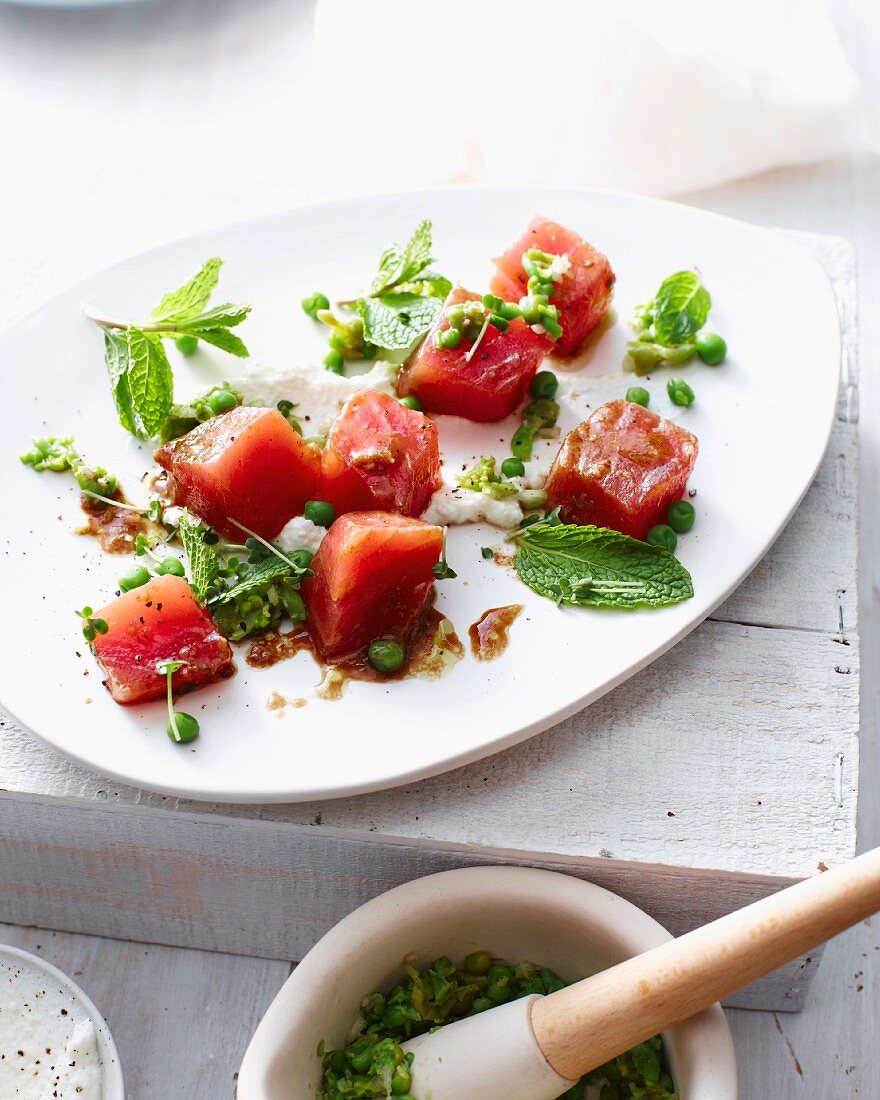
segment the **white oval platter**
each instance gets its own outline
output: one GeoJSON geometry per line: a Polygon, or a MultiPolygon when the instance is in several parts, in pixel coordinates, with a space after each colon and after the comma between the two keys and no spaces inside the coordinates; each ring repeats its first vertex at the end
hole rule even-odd
{"type": "MultiPolygon", "coordinates": [[[[0,338],[7,407],[0,451],[8,510],[0,525],[6,626],[0,634],[0,700],[27,728],[62,753],[99,772],[136,786],[203,800],[284,802],[354,794],[428,776],[510,746],[575,713],[665,652],[710,613],[754,567],[782,529],[810,484],[824,452],[834,412],[839,372],[839,327],[834,297],[825,274],[808,253],[777,235],[684,206],[607,192],[492,188],[439,190],[368,198],[295,210],[189,238],[123,262],[59,296],[0,338]],[[127,559],[102,555],[93,540],[76,535],[78,500],[72,478],[35,473],[17,460],[33,436],[73,434],[86,457],[117,473],[132,496],[149,464],[149,449],[128,438],[117,423],[102,360],[101,334],[78,310],[84,299],[118,316],[139,315],[213,254],[226,260],[217,300],[252,301],[255,311],[242,329],[253,359],[272,367],[318,360],[326,345],[297,302],[316,288],[343,298],[367,282],[386,243],[405,240],[422,217],[433,219],[436,268],[476,290],[486,289],[491,261],[537,212],[573,227],[608,255],[617,274],[616,324],[564,373],[563,431],[634,381],[621,370],[630,311],[674,271],[696,265],[714,297],[710,327],[726,336],[731,353],[723,366],[674,368],[692,384],[698,399],[688,410],[670,406],[664,391],[669,369],[650,376],[652,407],[682,423],[700,439],[700,456],[692,479],[698,523],[679,543],[679,556],[694,578],[695,598],[673,608],[632,613],[561,608],[529,591],[510,571],[482,558],[481,546],[503,546],[503,532],[481,525],[451,529],[447,552],[459,579],[440,583],[438,604],[466,640],[468,627],[488,608],[523,602],[506,654],[489,663],[466,656],[441,679],[349,684],[338,702],[315,696],[320,670],[307,652],[267,670],[252,671],[239,654],[237,676],[187,697],[184,708],[199,716],[203,733],[193,745],[177,747],[165,736],[162,704],[124,709],[111,702],[81,634],[74,608],[108,602],[127,559]],[[266,707],[271,692],[308,703],[279,713],[266,707]]],[[[480,426],[452,418],[438,418],[446,460],[504,453],[516,421],[480,426]]],[[[191,393],[241,370],[229,357],[202,352],[191,361],[174,358],[181,387],[191,393]]]]}

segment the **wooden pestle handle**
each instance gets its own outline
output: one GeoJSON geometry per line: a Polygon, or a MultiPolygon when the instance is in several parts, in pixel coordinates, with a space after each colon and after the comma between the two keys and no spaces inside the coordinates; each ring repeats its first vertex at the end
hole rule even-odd
{"type": "Polygon", "coordinates": [[[550,1065],[563,1077],[573,1080],[662,1031],[681,1022],[880,910],[880,847],[834,869],[807,879],[669,942],[535,1002],[531,1019],[536,1039],[550,1065]]]}

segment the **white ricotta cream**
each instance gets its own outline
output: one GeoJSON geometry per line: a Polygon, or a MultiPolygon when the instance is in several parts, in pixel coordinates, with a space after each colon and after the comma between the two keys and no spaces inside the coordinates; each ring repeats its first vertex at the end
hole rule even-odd
{"type": "Polygon", "coordinates": [[[455,474],[445,465],[441,470],[442,484],[432,497],[422,518],[431,523],[441,526],[485,522],[504,529],[516,528],[524,514],[516,496],[497,500],[487,494],[462,487],[455,480],[455,474]]]}
{"type": "Polygon", "coordinates": [[[315,524],[303,516],[297,516],[290,520],[281,531],[274,541],[283,551],[288,552],[298,549],[306,549],[315,553],[327,532],[325,528],[315,524]]]}
{"type": "Polygon", "coordinates": [[[69,992],[55,984],[48,976],[24,963],[0,960],[0,1097],[9,1100],[101,1100],[102,1084],[95,1025],[81,1010],[69,992]]]}
{"type": "Polygon", "coordinates": [[[297,406],[292,413],[301,421],[304,437],[325,435],[345,402],[356,393],[370,389],[393,395],[399,366],[385,361],[376,361],[368,372],[346,377],[327,370],[320,364],[305,365],[294,368],[272,369],[256,363],[247,367],[240,378],[231,380],[232,387],[242,394],[246,403],[274,406],[281,400],[289,400],[297,406]]]}

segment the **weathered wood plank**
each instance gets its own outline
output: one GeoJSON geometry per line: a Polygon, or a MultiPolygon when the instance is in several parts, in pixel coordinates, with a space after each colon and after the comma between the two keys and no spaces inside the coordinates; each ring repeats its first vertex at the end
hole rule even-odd
{"type": "Polygon", "coordinates": [[[858,422],[859,338],[855,247],[846,239],[785,231],[787,235],[816,254],[829,274],[837,299],[841,322],[841,384],[836,414],[828,449],[814,482],[789,524],[750,576],[711,617],[722,620],[819,630],[846,638],[857,632],[857,593],[854,564],[857,558],[858,422]]]}
{"type": "MultiPolygon", "coordinates": [[[[820,634],[708,622],[661,659],[584,712],[520,746],[483,761],[410,786],[349,799],[284,806],[224,806],[173,800],[104,783],[57,759],[53,796],[95,804],[157,809],[214,816],[223,821],[261,820],[382,838],[460,844],[622,860],[795,877],[812,873],[820,860],[833,865],[853,852],[858,760],[857,643],[845,645],[820,634]]],[[[31,748],[26,736],[6,731],[4,789],[24,795],[31,791],[31,748]]]]}
{"type": "Polygon", "coordinates": [[[289,963],[174,949],[143,943],[132,943],[12,926],[0,926],[0,941],[32,951],[74,976],[95,1002],[107,1020],[120,1054],[129,1100],[181,1100],[185,1098],[232,1100],[236,1075],[246,1046],[262,1015],[291,970],[289,963]]]}
{"type": "MultiPolygon", "coordinates": [[[[492,863],[520,863],[556,869],[596,882],[644,908],[677,934],[740,907],[786,884],[778,878],[633,864],[612,859],[558,858],[493,849],[382,843],[269,822],[252,822],[232,828],[208,815],[138,814],[110,807],[94,808],[71,817],[59,803],[38,804],[8,797],[0,798],[0,920],[77,931],[98,929],[105,936],[283,959],[300,959],[332,925],[363,902],[405,881],[451,868],[492,863]]],[[[800,1008],[818,953],[810,961],[798,959],[731,1002],[789,1011],[800,1008]]]]}

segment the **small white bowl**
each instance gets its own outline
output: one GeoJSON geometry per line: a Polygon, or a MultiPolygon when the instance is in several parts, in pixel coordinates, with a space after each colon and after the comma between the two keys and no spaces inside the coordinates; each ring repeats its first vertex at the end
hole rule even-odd
{"type": "MultiPolygon", "coordinates": [[[[533,961],[573,980],[604,969],[672,938],[664,928],[637,907],[597,886],[563,874],[536,869],[498,866],[460,869],[425,877],[398,887],[363,905],[329,931],[301,962],[275,998],[248,1047],[238,1079],[238,1100],[306,1100],[318,1093],[322,1071],[316,1051],[321,1040],[330,1048],[343,1042],[363,996],[388,986],[401,976],[403,957],[412,954],[420,967],[445,954],[457,962],[474,950],[485,949],[508,961],[533,961]]],[[[681,1100],[737,1100],[737,1074],[732,1038],[719,1004],[663,1035],[681,1100]]]]}
{"type": "Polygon", "coordinates": [[[26,966],[45,975],[48,981],[67,994],[83,1015],[87,1016],[95,1026],[98,1055],[102,1073],[102,1100],[125,1100],[125,1091],[120,1058],[109,1028],[101,1013],[84,991],[65,973],[38,956],[15,947],[0,945],[0,962],[9,964],[26,966]]]}

